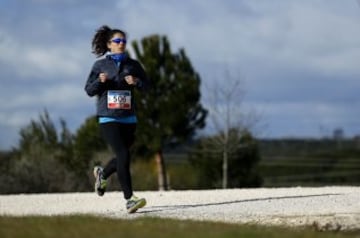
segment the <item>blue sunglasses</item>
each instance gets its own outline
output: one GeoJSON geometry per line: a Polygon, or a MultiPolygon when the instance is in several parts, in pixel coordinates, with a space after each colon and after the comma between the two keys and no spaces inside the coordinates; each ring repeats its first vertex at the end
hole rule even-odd
{"type": "Polygon", "coordinates": [[[122,42],[122,43],[126,44],[126,42],[127,42],[125,38],[114,38],[116,39],[112,39],[111,42],[118,44],[122,42]]]}

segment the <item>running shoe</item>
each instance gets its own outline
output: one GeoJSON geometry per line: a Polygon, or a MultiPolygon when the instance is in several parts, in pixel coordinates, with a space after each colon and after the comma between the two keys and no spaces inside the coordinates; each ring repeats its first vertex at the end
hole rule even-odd
{"type": "Polygon", "coordinates": [[[95,191],[99,196],[103,196],[105,192],[107,184],[107,182],[105,178],[104,180],[103,172],[103,168],[99,166],[95,166],[93,172],[95,179],[95,191]]]}
{"type": "Polygon", "coordinates": [[[127,200],[126,206],[128,213],[133,213],[137,211],[140,208],[144,207],[146,204],[146,200],[143,198],[139,198],[133,195],[130,199],[127,200]]]}

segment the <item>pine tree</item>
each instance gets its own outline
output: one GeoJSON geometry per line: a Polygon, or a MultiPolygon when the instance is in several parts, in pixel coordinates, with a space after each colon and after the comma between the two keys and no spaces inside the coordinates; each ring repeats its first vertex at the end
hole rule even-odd
{"type": "Polygon", "coordinates": [[[151,82],[151,87],[148,93],[144,94],[136,94],[137,100],[137,113],[139,118],[137,140],[139,145],[145,145],[152,156],[154,156],[157,162],[159,170],[159,189],[164,190],[168,188],[164,159],[162,151],[165,146],[182,143],[195,135],[195,131],[204,127],[207,114],[207,110],[203,108],[200,102],[200,76],[193,68],[189,59],[186,54],[184,49],[180,49],[178,53],[171,53],[170,44],[166,36],[153,35],[142,39],[141,46],[135,40],[132,44],[137,58],[143,65],[151,82]]]}
{"type": "Polygon", "coordinates": [[[74,185],[66,182],[71,177],[70,173],[67,173],[68,165],[72,157],[73,138],[63,119],[60,119],[61,130],[59,133],[47,110],[39,115],[39,120],[31,120],[31,122],[20,130],[20,137],[18,149],[18,159],[15,161],[13,170],[14,178],[12,184],[14,188],[13,192],[51,192],[68,191],[72,189],[74,185]]]}

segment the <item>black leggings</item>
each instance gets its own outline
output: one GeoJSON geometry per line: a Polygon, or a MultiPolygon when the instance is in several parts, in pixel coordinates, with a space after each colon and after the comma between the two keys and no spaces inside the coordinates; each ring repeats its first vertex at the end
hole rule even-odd
{"type": "Polygon", "coordinates": [[[136,124],[130,124],[111,122],[109,123],[101,123],[100,128],[103,136],[105,140],[110,146],[115,154],[116,157],[110,160],[104,169],[104,179],[106,179],[115,172],[117,172],[117,176],[122,189],[124,194],[125,199],[129,199],[133,194],[131,177],[130,170],[130,154],[129,150],[134,141],[135,137],[136,124]]]}

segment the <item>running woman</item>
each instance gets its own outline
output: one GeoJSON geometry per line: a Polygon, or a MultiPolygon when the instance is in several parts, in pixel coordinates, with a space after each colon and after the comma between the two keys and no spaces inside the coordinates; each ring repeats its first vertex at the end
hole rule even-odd
{"type": "Polygon", "coordinates": [[[133,213],[146,205],[146,199],[136,197],[133,193],[132,183],[130,171],[130,152],[129,150],[135,139],[135,133],[137,121],[134,98],[134,89],[144,91],[148,88],[149,84],[145,71],[139,62],[129,57],[125,50],[127,41],[127,37],[125,32],[119,29],[113,29],[106,25],[97,29],[92,41],[92,51],[99,59],[93,65],[85,86],[85,90],[90,97],[97,96],[97,113],[100,129],[104,139],[108,143],[115,154],[115,158],[111,159],[104,168],[97,166],[94,169],[95,183],[95,190],[99,196],[103,196],[106,190],[106,181],[109,176],[116,172],[121,187],[126,201],[126,208],[129,213],[133,213]]]}

